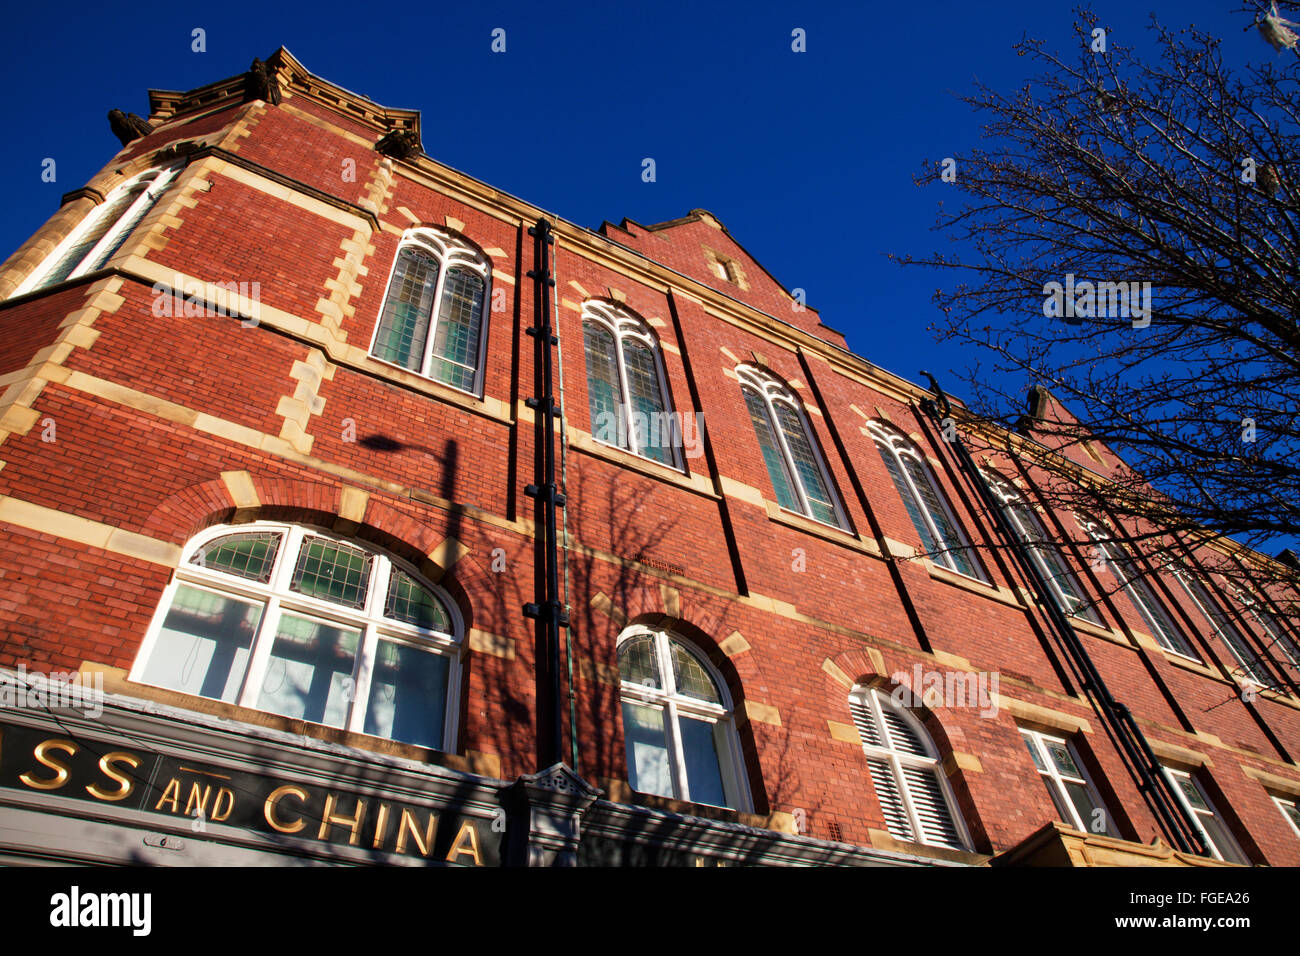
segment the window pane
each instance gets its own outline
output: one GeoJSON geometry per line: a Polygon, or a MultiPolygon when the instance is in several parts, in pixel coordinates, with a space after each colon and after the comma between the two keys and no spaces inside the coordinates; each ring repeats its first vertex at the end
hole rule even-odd
{"type": "Polygon", "coordinates": [[[625,742],[630,785],[637,791],[667,797],[674,797],[668,749],[666,742],[663,711],[658,709],[623,701],[622,705],[625,742]]]}
{"type": "Polygon", "coordinates": [[[670,422],[666,415],[659,380],[658,370],[653,351],[645,343],[624,339],[624,359],[632,410],[636,415],[632,420],[636,426],[636,442],[639,453],[655,460],[672,465],[676,459],[672,450],[675,438],[670,422]]]}
{"type": "Polygon", "coordinates": [[[715,703],[721,703],[720,695],[710,675],[692,653],[674,641],[671,646],[675,686],[677,694],[715,703]]]}
{"type": "Polygon", "coordinates": [[[441,750],[443,746],[443,733],[449,661],[441,655],[403,644],[380,640],[377,648],[364,727],[365,733],[420,746],[441,750]]]}
{"type": "Polygon", "coordinates": [[[1033,737],[1022,732],[1022,737],[1030,753],[1035,765],[1041,772],[1047,769],[1042,759],[1037,742],[1033,737]]]}
{"type": "Polygon", "coordinates": [[[294,591],[352,608],[361,608],[365,605],[372,559],[371,555],[357,548],[308,535],[304,540],[293,575],[291,587],[294,591]]]}
{"type": "Polygon", "coordinates": [[[621,680],[639,685],[656,689],[663,689],[655,647],[654,638],[648,635],[638,635],[628,639],[621,644],[619,650],[619,663],[621,680]]]}
{"type": "Polygon", "coordinates": [[[1081,773],[1075,762],[1066,744],[1048,740],[1046,744],[1056,766],[1062,773],[1068,776],[1081,777],[1081,773]]]}
{"type": "Polygon", "coordinates": [[[1082,821],[1084,829],[1091,833],[1110,834],[1110,822],[1104,809],[1099,807],[1093,799],[1091,792],[1085,784],[1066,781],[1065,788],[1082,821]]]}
{"type": "Polygon", "coordinates": [[[903,455],[902,459],[905,467],[922,497],[926,509],[942,538],[937,548],[943,552],[944,563],[969,576],[978,577],[977,571],[969,553],[962,545],[962,538],[951,521],[928,473],[921,463],[910,455],[903,455]]]}
{"type": "Polygon", "coordinates": [[[1208,806],[1194,782],[1188,776],[1179,774],[1173,777],[1192,808],[1203,810],[1208,810],[1208,806]]]}
{"type": "Polygon", "coordinates": [[[257,704],[257,708],[286,716],[335,727],[344,727],[354,690],[353,674],[360,631],[285,613],[281,618],[257,704]]]}
{"type": "Polygon", "coordinates": [[[1243,669],[1244,673],[1259,683],[1268,686],[1272,682],[1267,670],[1256,654],[1217,603],[1211,597],[1201,581],[1193,577],[1180,575],[1179,579],[1190,594],[1243,669]]]}
{"type": "Polygon", "coordinates": [[[584,322],[584,347],[587,365],[589,406],[593,438],[601,442],[618,447],[629,448],[626,432],[613,335],[607,330],[591,322],[584,322]]]}
{"type": "Polygon", "coordinates": [[[794,462],[795,467],[812,510],[812,516],[828,524],[839,525],[839,519],[832,501],[831,493],[823,478],[813,447],[798,415],[791,407],[779,402],[773,406],[794,462]]]}
{"type": "Polygon", "coordinates": [[[690,801],[717,806],[727,806],[721,774],[715,733],[720,728],[716,723],[682,716],[678,720],[686,765],[687,785],[690,801]]]}
{"type": "Polygon", "coordinates": [[[384,613],[386,617],[427,629],[447,633],[451,631],[450,618],[444,606],[432,592],[418,583],[409,574],[394,566],[391,571],[384,613]]]}
{"type": "Polygon", "coordinates": [[[235,704],[245,674],[251,643],[261,619],[262,605],[181,584],[177,589],[143,676],[145,683],[235,704]]]}
{"type": "Polygon", "coordinates": [[[1197,819],[1204,829],[1213,846],[1226,861],[1244,864],[1250,863],[1241,853],[1237,847],[1235,841],[1221,820],[1211,814],[1198,814],[1197,819]]]}
{"type": "Polygon", "coordinates": [[[39,284],[45,286],[62,281],[71,274],[95,245],[102,239],[148,184],[140,183],[134,188],[121,192],[88,214],[96,218],[81,239],[65,251],[39,284]]]}
{"type": "MultiPolygon", "coordinates": [[[[116,237],[87,265],[87,271],[92,271],[101,267],[117,252],[130,236],[136,227],[157,201],[163,190],[159,189],[127,214],[116,237]]],[[[136,199],[142,190],[133,190],[132,201],[136,199]]],[[[151,187],[155,179],[151,178],[144,188],[151,187]]]]}
{"type": "Polygon", "coordinates": [[[223,536],[207,544],[189,560],[192,565],[223,572],[263,583],[269,582],[274,561],[282,536],[280,532],[252,532],[223,536]]]}
{"type": "Polygon", "coordinates": [[[437,380],[467,391],[473,389],[479,364],[479,353],[485,289],[484,279],[476,273],[464,268],[454,267],[448,270],[433,349],[433,359],[429,374],[437,380]]]}
{"type": "Polygon", "coordinates": [[[439,269],[438,261],[430,253],[407,246],[399,252],[375,342],[374,353],[380,359],[398,364],[413,371],[421,371],[439,269]]]}
{"type": "Polygon", "coordinates": [[[1104,552],[1114,572],[1124,586],[1126,593],[1153,635],[1165,648],[1195,659],[1199,657],[1173,623],[1136,565],[1117,543],[1111,542],[1104,548],[1104,552]]]}
{"type": "Polygon", "coordinates": [[[769,419],[765,402],[749,388],[741,388],[757,435],[762,454],[780,506],[789,510],[802,512],[801,507],[792,486],[792,482],[769,419]]]}

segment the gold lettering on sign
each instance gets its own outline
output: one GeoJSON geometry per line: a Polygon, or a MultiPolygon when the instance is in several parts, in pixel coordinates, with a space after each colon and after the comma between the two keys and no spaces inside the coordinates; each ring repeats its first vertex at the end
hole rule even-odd
{"type": "Polygon", "coordinates": [[[223,785],[218,791],[213,807],[211,820],[215,823],[223,822],[229,817],[234,805],[234,792],[223,785]],[[227,800],[223,810],[223,799],[227,800]]]}
{"type": "Polygon", "coordinates": [[[264,804],[264,816],[268,824],[278,832],[289,834],[298,832],[304,828],[305,822],[299,819],[286,823],[280,822],[276,817],[275,811],[278,801],[287,794],[292,794],[304,803],[308,798],[308,794],[303,788],[292,785],[284,785],[277,788],[269,794],[264,804]]]}
{"type": "Polygon", "coordinates": [[[65,751],[70,758],[79,750],[78,745],[67,739],[49,739],[37,744],[33,753],[36,760],[46,767],[56,772],[53,778],[46,780],[40,780],[34,777],[31,772],[20,775],[19,780],[29,787],[39,790],[54,790],[63,786],[69,778],[70,772],[67,766],[48,756],[48,752],[52,750],[65,751]]]}
{"type": "Polygon", "coordinates": [[[372,848],[378,849],[382,848],[384,842],[388,820],[389,808],[388,804],[380,803],[378,810],[375,834],[372,844],[372,848]]]}
{"type": "Polygon", "coordinates": [[[134,789],[135,781],[122,772],[115,772],[112,765],[116,762],[127,764],[134,770],[140,766],[141,762],[140,758],[130,753],[118,751],[103,755],[98,762],[99,768],[104,775],[119,785],[116,791],[106,791],[97,783],[85,786],[86,791],[94,798],[102,801],[115,802],[130,796],[134,789]]]}
{"type": "Polygon", "coordinates": [[[399,853],[405,852],[407,837],[409,833],[421,855],[427,857],[432,850],[437,824],[437,813],[429,812],[426,835],[422,836],[416,824],[416,819],[409,809],[403,808],[400,815],[398,833],[395,850],[399,853]]]}
{"type": "Polygon", "coordinates": [[[206,785],[200,797],[198,782],[192,782],[190,793],[185,805],[183,813],[186,816],[194,816],[193,810],[197,808],[200,815],[207,817],[207,804],[211,794],[211,785],[206,785]]]}
{"type": "Polygon", "coordinates": [[[178,802],[180,794],[180,783],[178,779],[172,777],[169,781],[162,795],[154,808],[156,810],[161,810],[164,804],[170,803],[171,808],[170,812],[174,814],[179,812],[178,802]]]}
{"type": "Polygon", "coordinates": [[[365,812],[365,801],[358,797],[355,815],[349,817],[334,813],[336,795],[330,792],[327,796],[318,837],[323,840],[327,839],[333,824],[347,825],[351,832],[348,845],[358,845],[360,838],[360,831],[365,812]]]}
{"type": "Polygon", "coordinates": [[[466,820],[462,824],[453,844],[446,857],[446,861],[457,862],[456,857],[462,854],[470,854],[474,866],[482,866],[477,839],[477,830],[470,821],[466,820]],[[463,846],[466,840],[468,836],[468,846],[463,846]]]}

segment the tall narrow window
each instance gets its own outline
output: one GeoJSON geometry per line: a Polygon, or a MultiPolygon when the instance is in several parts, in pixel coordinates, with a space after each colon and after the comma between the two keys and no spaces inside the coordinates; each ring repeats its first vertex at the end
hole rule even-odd
{"type": "Polygon", "coordinates": [[[1048,789],[1062,821],[1081,831],[1115,836],[1114,826],[1099,795],[1087,777],[1073,744],[1065,739],[1021,727],[1021,733],[1035,766],[1048,789]]]}
{"type": "Polygon", "coordinates": [[[1266,606],[1256,593],[1247,588],[1234,588],[1234,594],[1255,620],[1266,637],[1267,646],[1277,647],[1294,668],[1300,669],[1300,647],[1286,631],[1282,623],[1266,606]]]}
{"type": "Polygon", "coordinates": [[[371,349],[371,355],[471,394],[481,392],[483,347],[486,336],[485,305],[489,297],[490,265],[481,253],[465,241],[432,229],[417,229],[406,232],[398,249],[371,349]]]}
{"type": "Polygon", "coordinates": [[[973,578],[987,580],[976,561],[972,550],[958,526],[929,469],[914,446],[900,435],[874,421],[867,426],[926,552],[935,562],[973,578]]]}
{"type": "Polygon", "coordinates": [[[146,171],[116,188],[58,245],[41,265],[15,290],[15,294],[21,294],[57,283],[102,268],[124,243],[178,173],[180,166],[146,171]]]}
{"type": "Polygon", "coordinates": [[[132,672],[132,680],[314,723],[439,750],[449,749],[455,735],[459,624],[451,605],[411,569],[385,553],[300,526],[263,522],[209,530],[193,540],[164,595],[132,672]]]}
{"type": "Polygon", "coordinates": [[[1212,856],[1219,860],[1246,865],[1251,864],[1199,782],[1190,772],[1165,766],[1163,769],[1184,808],[1192,817],[1212,856]]]}
{"type": "Polygon", "coordinates": [[[627,312],[604,302],[587,301],[583,311],[584,349],[588,375],[588,393],[593,437],[601,443],[614,446],[672,467],[681,468],[682,433],[672,412],[656,340],[647,325],[627,312]]]}
{"type": "Polygon", "coordinates": [[[1039,572],[1047,581],[1053,598],[1064,613],[1099,625],[1101,620],[1095,609],[1086,602],[1082,589],[1062,552],[1050,538],[1034,510],[1010,482],[993,472],[980,471],[988,486],[1002,504],[1004,513],[1018,536],[1025,545],[1039,572]]]}
{"type": "Polygon", "coordinates": [[[815,444],[810,428],[794,395],[782,382],[751,367],[741,366],[737,369],[742,391],[779,506],[800,513],[832,526],[847,529],[847,520],[832,488],[828,472],[815,444]]]}
{"type": "Polygon", "coordinates": [[[1200,660],[1191,644],[1174,623],[1131,557],[1119,543],[1109,536],[1103,525],[1091,519],[1080,519],[1095,542],[1100,554],[1156,640],[1167,650],[1194,660],[1200,660]]]}
{"type": "Polygon", "coordinates": [[[849,699],[850,710],[863,744],[873,784],[879,797],[888,830],[898,840],[968,850],[972,847],[963,822],[954,809],[955,804],[933,743],[919,721],[879,689],[855,688],[849,699]]]}
{"type": "Polygon", "coordinates": [[[639,792],[747,811],[749,801],[730,704],[723,684],[706,662],[682,640],[665,632],[636,627],[629,630],[620,640],[618,653],[622,692],[622,718],[630,786],[639,792]]]}
{"type": "Polygon", "coordinates": [[[1286,820],[1297,837],[1300,837],[1300,806],[1295,798],[1273,795],[1273,799],[1286,820]]]}
{"type": "Polygon", "coordinates": [[[1251,646],[1245,637],[1233,624],[1228,616],[1211,596],[1200,579],[1185,568],[1177,568],[1174,575],[1202,615],[1227,647],[1247,678],[1263,686],[1272,686],[1274,681],[1263,661],[1251,646]]]}

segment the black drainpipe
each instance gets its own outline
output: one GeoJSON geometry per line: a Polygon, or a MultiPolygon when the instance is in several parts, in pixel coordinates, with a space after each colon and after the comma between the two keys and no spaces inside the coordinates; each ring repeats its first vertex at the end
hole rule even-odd
{"type": "Polygon", "coordinates": [[[524,493],[535,499],[535,586],[536,602],[523,605],[524,616],[535,621],[538,757],[541,770],[563,762],[563,734],[559,629],[569,627],[569,619],[560,598],[556,509],[565,506],[565,498],[557,490],[554,440],[555,422],[561,412],[554,400],[552,381],[552,349],[559,343],[551,324],[551,290],[555,283],[550,271],[551,223],[541,217],[528,234],[534,238],[534,268],[526,274],[534,281],[534,325],[525,331],[535,339],[535,394],[524,403],[534,411],[536,440],[535,483],[527,486],[524,493]]]}
{"type": "Polygon", "coordinates": [[[946,443],[951,446],[959,464],[991,516],[998,533],[1025,579],[1032,583],[1038,603],[1044,612],[1073,670],[1080,687],[1087,695],[1113,742],[1117,743],[1141,794],[1154,815],[1165,837],[1176,850],[1209,856],[1198,829],[1175,794],[1158,760],[1128,707],[1113,697],[1022,540],[1008,522],[1001,505],[985,483],[967,449],[954,428],[945,429],[945,421],[954,425],[948,398],[930,373],[922,371],[937,399],[925,398],[920,405],[944,434],[954,436],[946,443]]]}

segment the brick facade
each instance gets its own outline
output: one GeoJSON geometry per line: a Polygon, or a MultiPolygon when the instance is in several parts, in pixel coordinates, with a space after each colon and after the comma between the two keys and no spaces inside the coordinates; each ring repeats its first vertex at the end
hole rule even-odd
{"type": "MultiPolygon", "coordinates": [[[[280,53],[281,103],[241,102],[239,78],[189,94],[153,93],[155,132],[128,145],[0,269],[0,387],[0,668],[101,671],[112,693],[303,734],[305,748],[322,739],[507,782],[537,770],[533,629],[519,609],[534,598],[534,523],[524,487],[534,480],[533,343],[524,333],[534,314],[530,228],[542,212],[422,155],[397,161],[373,149],[386,130],[418,121],[335,88],[280,53]],[[459,739],[446,755],[150,688],[127,679],[186,541],[205,528],[263,519],[327,528],[404,558],[447,591],[464,620],[459,739]],[[472,396],[374,358],[369,352],[400,239],[411,226],[433,226],[472,243],[492,265],[482,392],[472,396]],[[186,164],[103,270],[12,297],[54,246],[119,182],[159,164],[159,151],[186,164]],[[257,282],[257,323],[234,316],[158,315],[156,288],[257,282]]],[[[1150,845],[1160,830],[1004,553],[947,444],[918,406],[929,393],[846,351],[845,340],[752,259],[711,214],[701,211],[649,228],[626,220],[591,231],[558,220],[554,258],[566,419],[567,568],[574,696],[577,773],[612,802],[951,862],[979,863],[1018,847],[1059,816],[1017,730],[1021,725],[1072,736],[1123,840],[1150,845]],[[615,640],[637,622],[671,630],[705,655],[728,685],[752,804],[744,814],[635,793],[628,784],[615,640]],[[998,674],[997,716],[969,707],[916,708],[935,744],[972,845],[966,854],[891,838],[848,704],[853,686],[884,685],[919,665],[924,672],[998,674]],[[657,339],[673,408],[703,413],[702,451],[678,471],[598,443],[589,411],[581,309],[586,300],[608,301],[644,320],[657,339]],[[770,372],[797,394],[850,528],[841,531],[780,508],[736,376],[742,363],[770,372]],[[865,425],[886,421],[919,447],[990,579],[984,586],[918,555],[923,546],[865,425]]],[[[1076,552],[1075,569],[1104,623],[1077,628],[1088,653],[1162,758],[1194,768],[1251,862],[1300,866],[1300,841],[1270,797],[1300,794],[1300,701],[1289,662],[1275,665],[1292,690],[1241,699],[1226,650],[1171,580],[1158,591],[1208,664],[1197,665],[1161,650],[1128,599],[1076,552]]],[[[1003,474],[1035,475],[1020,455],[997,463],[1003,474]]]]}

